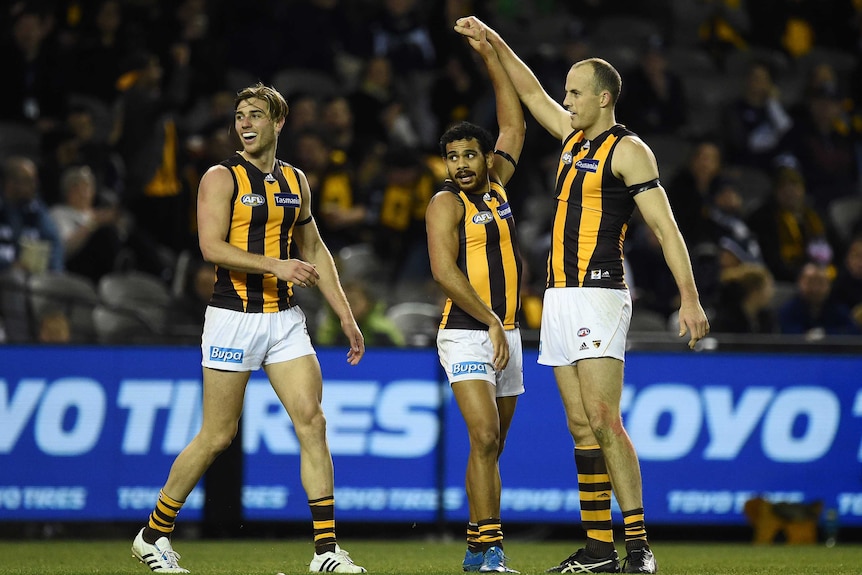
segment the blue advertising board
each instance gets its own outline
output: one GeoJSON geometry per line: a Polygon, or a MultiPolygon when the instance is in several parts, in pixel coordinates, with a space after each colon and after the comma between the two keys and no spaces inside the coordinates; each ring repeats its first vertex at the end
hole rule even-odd
{"type": "MultiPolygon", "coordinates": [[[[623,403],[625,424],[638,450],[644,481],[644,500],[649,524],[744,524],[743,503],[756,494],[783,501],[821,501],[838,511],[842,525],[862,527],[862,358],[843,356],[630,352],[627,357],[623,403]]],[[[151,509],[173,459],[199,429],[201,413],[200,350],[195,348],[0,347],[0,521],[143,520],[151,509]]],[[[445,382],[434,350],[370,350],[359,366],[348,366],[342,349],[320,349],[329,442],[335,464],[337,512],[339,521],[464,521],[468,514],[463,482],[469,445],[462,418],[445,382]]],[[[527,350],[524,363],[527,392],[520,400],[501,462],[503,516],[507,522],[578,523],[579,505],[572,443],[550,368],[536,365],[536,352],[527,350]]],[[[243,421],[244,481],[243,500],[245,520],[306,521],[309,515],[299,476],[299,448],[289,420],[261,371],[254,373],[247,389],[243,421]]],[[[205,496],[199,485],[183,509],[182,520],[200,520],[205,496]]]]}

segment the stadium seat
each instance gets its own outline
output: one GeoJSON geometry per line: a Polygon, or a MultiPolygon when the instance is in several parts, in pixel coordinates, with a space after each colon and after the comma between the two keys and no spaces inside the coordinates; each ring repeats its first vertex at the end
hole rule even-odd
{"type": "Polygon", "coordinates": [[[93,321],[93,311],[99,302],[98,294],[95,286],[89,278],[68,272],[46,272],[41,274],[30,276],[28,280],[28,297],[31,310],[35,319],[38,319],[51,310],[58,309],[65,313],[69,321],[72,343],[89,343],[95,341],[95,329],[93,321]]]}
{"type": "Polygon", "coordinates": [[[441,316],[441,309],[436,305],[424,302],[403,302],[392,306],[388,309],[386,314],[389,319],[393,321],[403,334],[407,345],[413,347],[425,347],[434,345],[441,316]]]}

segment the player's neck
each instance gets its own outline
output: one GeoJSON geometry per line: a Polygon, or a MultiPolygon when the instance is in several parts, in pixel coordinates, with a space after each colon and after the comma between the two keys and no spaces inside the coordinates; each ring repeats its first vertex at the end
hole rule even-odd
{"type": "Polygon", "coordinates": [[[615,117],[613,113],[609,114],[609,115],[601,117],[593,124],[583,130],[585,139],[593,140],[605,132],[611,129],[616,123],[615,117]]]}
{"type": "Polygon", "coordinates": [[[275,153],[274,149],[257,154],[252,154],[244,150],[240,152],[244,159],[256,167],[263,173],[270,173],[273,171],[275,163],[275,153]]]}

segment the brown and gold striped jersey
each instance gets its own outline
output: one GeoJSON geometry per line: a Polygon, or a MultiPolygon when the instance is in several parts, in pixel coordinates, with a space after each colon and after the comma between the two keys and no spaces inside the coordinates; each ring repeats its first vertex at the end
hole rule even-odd
{"type": "MultiPolygon", "coordinates": [[[[465,194],[452,180],[446,180],[441,189],[457,195],[464,207],[464,217],[459,229],[459,250],[457,264],[480,297],[498,315],[506,329],[518,328],[518,316],[520,305],[520,284],[522,267],[514,219],[504,187],[492,182],[488,194],[465,194]]],[[[488,326],[474,318],[448,299],[444,308],[440,328],[487,330],[488,326]]]]}
{"type": "MultiPolygon", "coordinates": [[[[234,192],[231,203],[229,232],[226,241],[232,245],[251,253],[282,259],[289,258],[293,227],[300,212],[302,198],[299,177],[296,168],[280,160],[276,160],[276,168],[272,174],[265,174],[238,154],[220,164],[230,170],[234,183],[234,192]]],[[[251,274],[233,271],[217,266],[214,290],[210,306],[251,313],[266,313],[279,311],[291,307],[292,286],[270,274],[251,274]]]]}
{"type": "Polygon", "coordinates": [[[618,289],[626,287],[623,275],[623,244],[629,221],[635,206],[633,196],[626,184],[612,173],[611,166],[614,149],[623,137],[634,134],[621,125],[616,125],[595,139],[586,140],[582,131],[574,132],[564,141],[557,172],[555,193],[556,205],[552,228],[552,239],[547,268],[547,287],[601,287],[618,289]]]}

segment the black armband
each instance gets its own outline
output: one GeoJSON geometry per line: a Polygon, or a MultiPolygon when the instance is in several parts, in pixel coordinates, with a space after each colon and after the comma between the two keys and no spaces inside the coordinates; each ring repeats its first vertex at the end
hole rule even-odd
{"type": "Polygon", "coordinates": [[[296,226],[301,226],[305,225],[309,223],[314,219],[311,215],[304,219],[295,223],[296,226]]]}
{"type": "Polygon", "coordinates": [[[500,156],[510,162],[513,166],[513,167],[517,168],[517,163],[511,155],[506,152],[502,150],[495,150],[494,152],[495,154],[500,156]]]}
{"type": "Polygon", "coordinates": [[[660,186],[660,182],[658,178],[639,184],[634,185],[629,187],[628,191],[630,195],[634,196],[640,193],[656,187],[660,186]]]}

